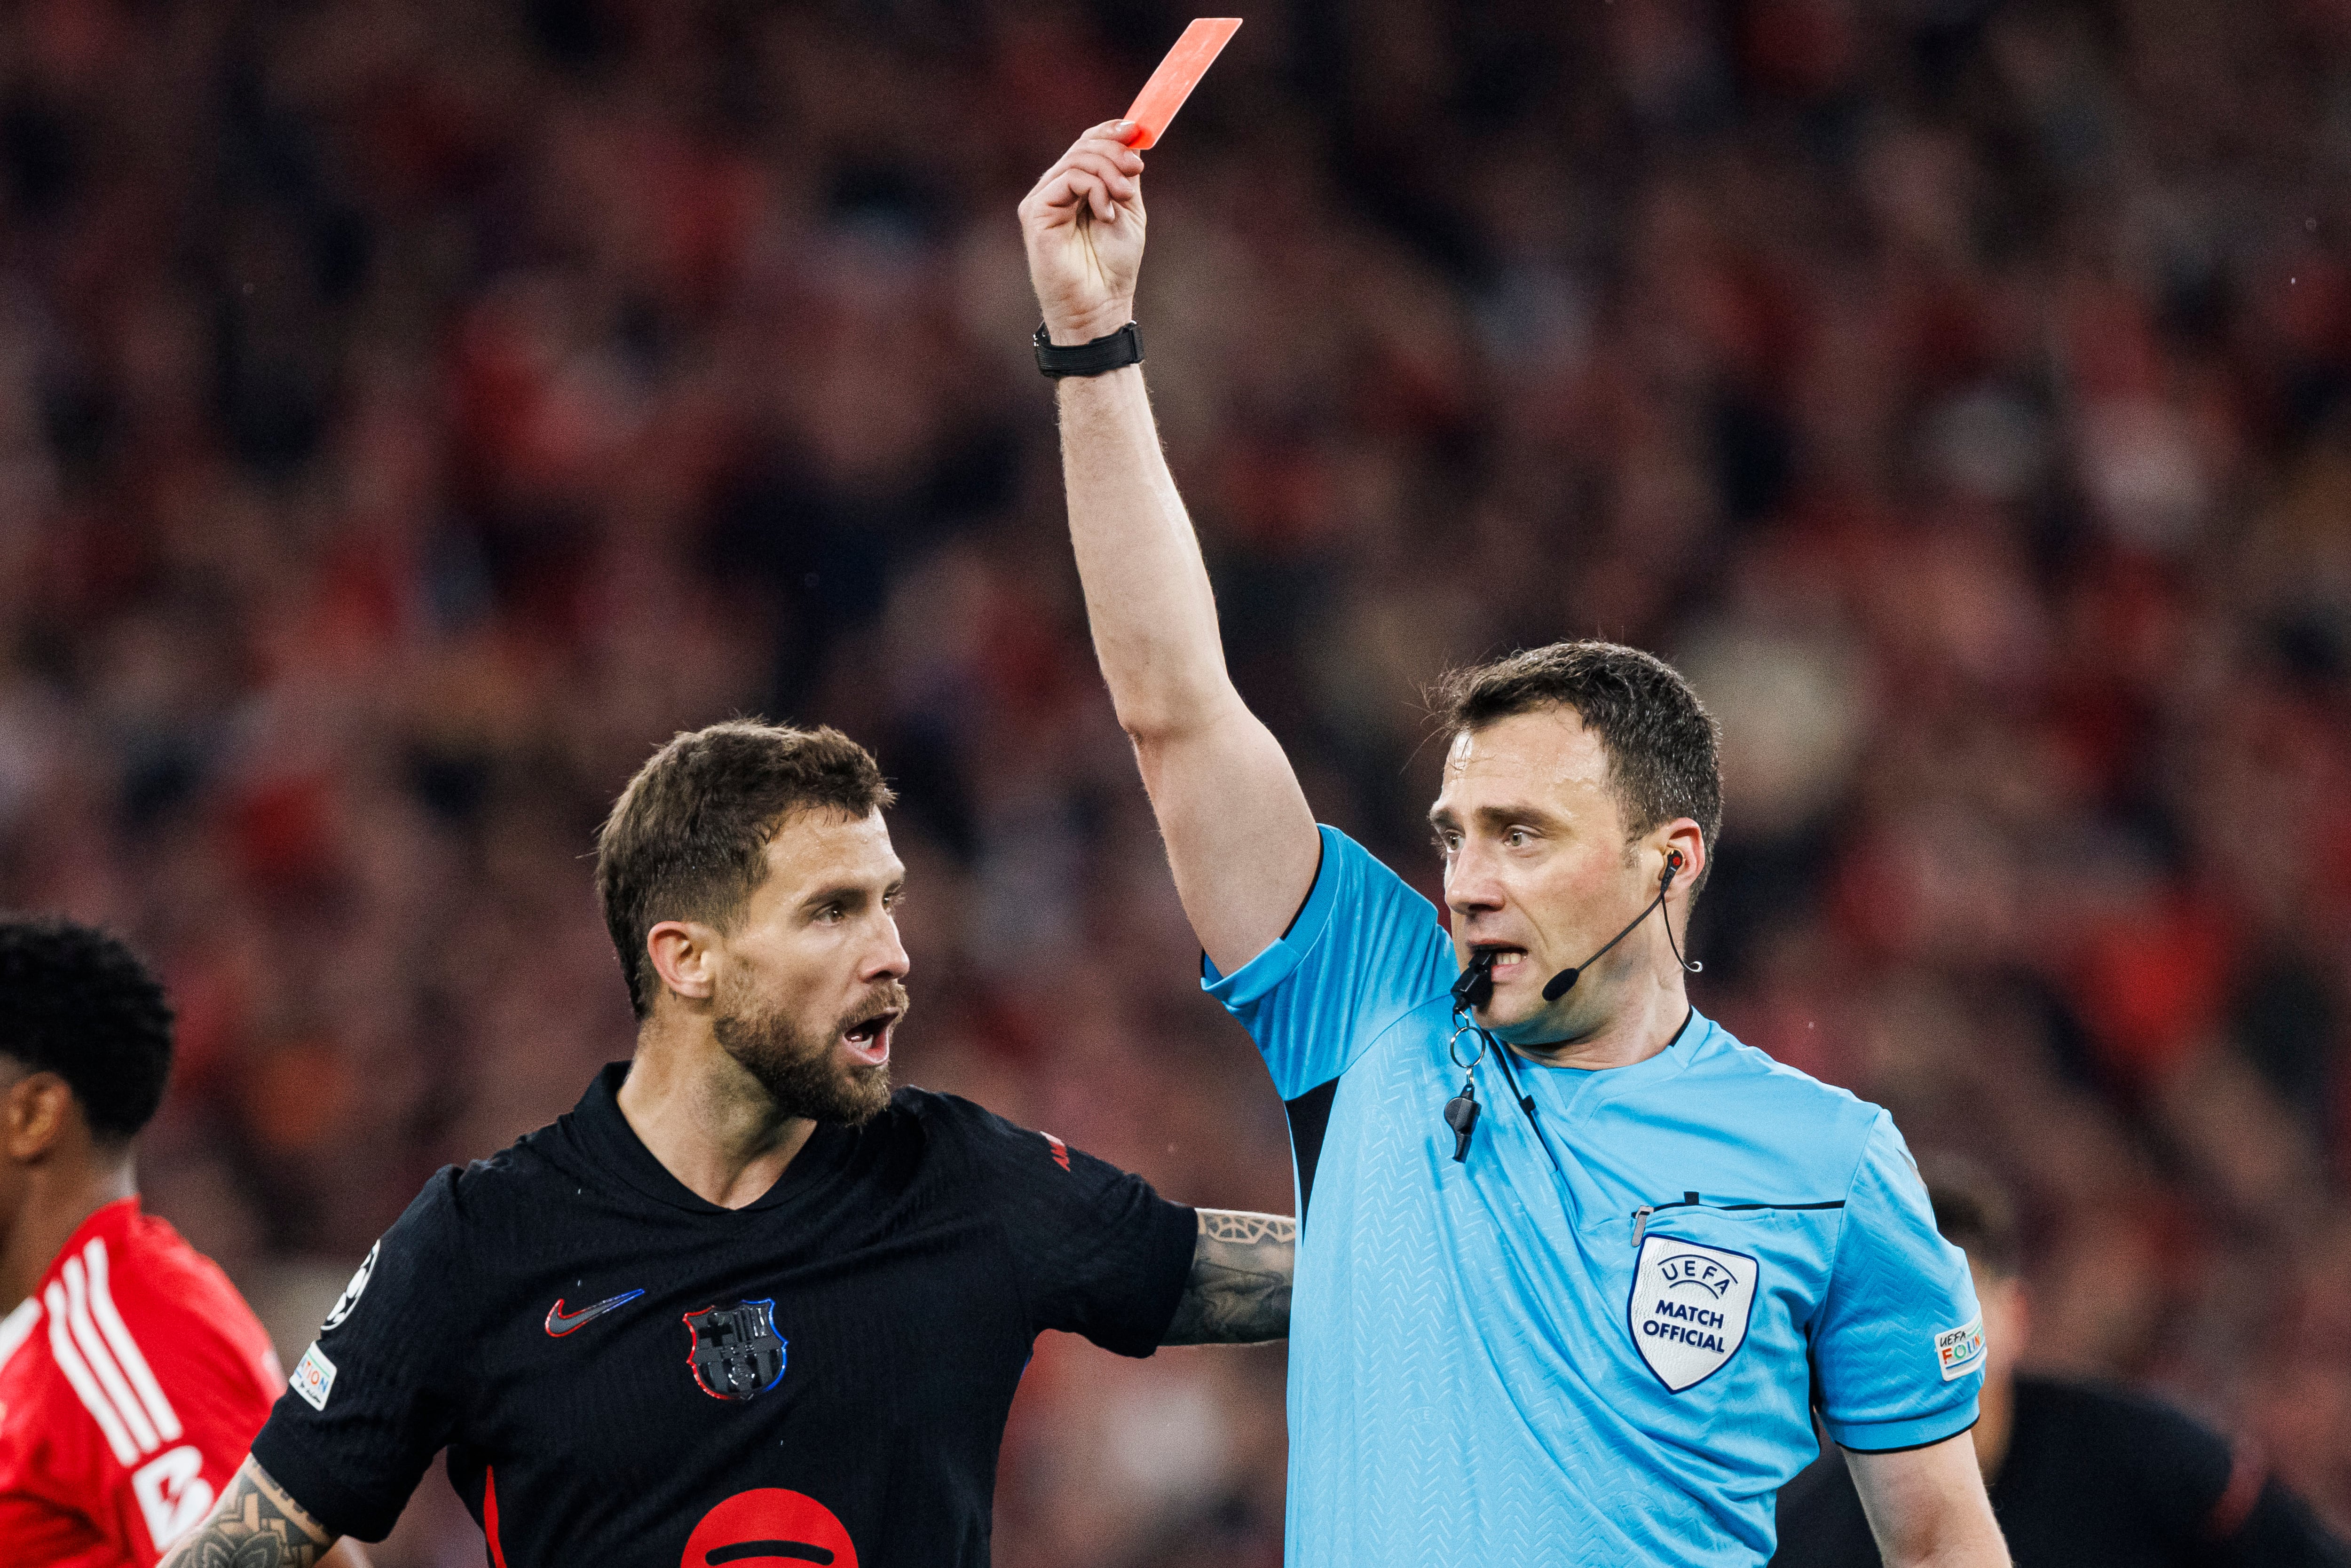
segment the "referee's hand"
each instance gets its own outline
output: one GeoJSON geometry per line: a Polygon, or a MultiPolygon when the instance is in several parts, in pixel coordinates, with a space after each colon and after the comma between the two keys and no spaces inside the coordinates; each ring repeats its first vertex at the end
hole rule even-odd
{"type": "Polygon", "coordinates": [[[1140,180],[1144,160],[1117,138],[1124,123],[1113,120],[1089,129],[1026,195],[1019,208],[1032,282],[1052,341],[1062,346],[1080,344],[1115,332],[1133,318],[1133,302],[1143,249],[1145,221],[1140,180]]]}

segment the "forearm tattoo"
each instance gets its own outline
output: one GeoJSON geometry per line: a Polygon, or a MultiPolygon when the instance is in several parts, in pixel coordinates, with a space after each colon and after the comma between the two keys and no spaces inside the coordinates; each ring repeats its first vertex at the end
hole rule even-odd
{"type": "Polygon", "coordinates": [[[316,1568],[336,1539],[325,1531],[268,1477],[251,1458],[246,1458],[212,1513],[164,1559],[161,1568],[316,1568]]]}
{"type": "Polygon", "coordinates": [[[1246,1212],[1203,1209],[1197,1211],[1198,1233],[1189,1281],[1162,1343],[1171,1344],[1251,1343],[1287,1337],[1297,1234],[1297,1221],[1285,1217],[1246,1212]]]}

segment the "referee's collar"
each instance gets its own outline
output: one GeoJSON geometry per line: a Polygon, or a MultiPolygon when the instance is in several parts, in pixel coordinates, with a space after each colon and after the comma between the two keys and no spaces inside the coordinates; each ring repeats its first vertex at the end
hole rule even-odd
{"type": "Polygon", "coordinates": [[[1571,1115],[1590,1109],[1646,1085],[1678,1075],[1688,1069],[1719,1033],[1716,1027],[1692,1006],[1674,1036],[1663,1049],[1637,1061],[1613,1067],[1581,1068],[1548,1063],[1511,1051],[1515,1066],[1532,1071],[1528,1082],[1548,1082],[1571,1115]]]}
{"type": "Polygon", "coordinates": [[[646,1147],[618,1105],[617,1095],[630,1071],[630,1061],[609,1062],[594,1079],[571,1113],[559,1120],[566,1136],[596,1168],[618,1178],[641,1195],[668,1207],[697,1214],[720,1217],[774,1208],[788,1203],[828,1176],[846,1160],[857,1140],[857,1133],[836,1123],[818,1121],[809,1138],[767,1192],[741,1208],[730,1209],[702,1197],[676,1177],[646,1147]]]}

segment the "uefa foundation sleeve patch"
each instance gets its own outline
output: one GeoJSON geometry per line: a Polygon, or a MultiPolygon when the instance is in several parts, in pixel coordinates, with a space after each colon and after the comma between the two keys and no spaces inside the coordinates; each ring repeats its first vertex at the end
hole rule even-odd
{"type": "Polygon", "coordinates": [[[1942,1379],[1947,1382],[1956,1379],[1976,1369],[1985,1356],[1985,1342],[1980,1316],[1964,1325],[1941,1332],[1935,1336],[1935,1346],[1942,1379]]]}
{"type": "Polygon", "coordinates": [[[334,1364],[313,1341],[288,1381],[292,1389],[315,1409],[324,1412],[338,1371],[334,1364]]]}

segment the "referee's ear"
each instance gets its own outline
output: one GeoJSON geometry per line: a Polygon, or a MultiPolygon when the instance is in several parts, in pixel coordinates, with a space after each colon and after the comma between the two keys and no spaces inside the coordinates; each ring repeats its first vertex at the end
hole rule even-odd
{"type": "Polygon", "coordinates": [[[697,922],[663,921],[650,927],[645,938],[648,957],[665,988],[690,1001],[707,1001],[716,994],[716,931],[697,922]]]}
{"type": "Polygon", "coordinates": [[[1695,821],[1683,816],[1655,830],[1655,841],[1660,871],[1670,868],[1674,873],[1667,892],[1673,897],[1685,900],[1693,897],[1709,868],[1709,858],[1702,830],[1695,821]]]}

